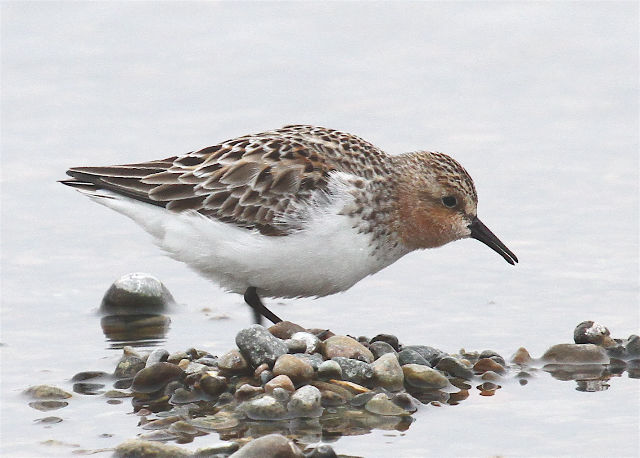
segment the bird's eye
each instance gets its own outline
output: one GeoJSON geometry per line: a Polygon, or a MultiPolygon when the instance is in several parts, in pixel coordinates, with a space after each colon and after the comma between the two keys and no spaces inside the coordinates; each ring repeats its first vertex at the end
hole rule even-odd
{"type": "Polygon", "coordinates": [[[451,208],[455,207],[457,203],[457,201],[455,197],[453,196],[446,196],[442,198],[442,202],[446,207],[451,208]]]}

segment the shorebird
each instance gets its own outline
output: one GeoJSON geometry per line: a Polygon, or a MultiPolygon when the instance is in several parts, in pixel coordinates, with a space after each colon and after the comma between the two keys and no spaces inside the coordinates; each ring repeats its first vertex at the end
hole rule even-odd
{"type": "Polygon", "coordinates": [[[153,236],[155,242],[173,258],[181,261],[230,292],[242,294],[246,303],[252,307],[259,323],[261,315],[275,323],[282,320],[263,305],[260,297],[321,297],[346,290],[365,277],[379,271],[413,250],[438,247],[455,240],[471,237],[484,243],[513,265],[518,259],[477,217],[477,195],[472,178],[460,164],[448,155],[427,151],[390,155],[359,137],[327,128],[302,125],[289,125],[277,130],[239,137],[196,151],[163,159],[124,165],[70,168],[67,173],[73,179],[60,181],[77,189],[96,201],[131,218],[153,236]]]}

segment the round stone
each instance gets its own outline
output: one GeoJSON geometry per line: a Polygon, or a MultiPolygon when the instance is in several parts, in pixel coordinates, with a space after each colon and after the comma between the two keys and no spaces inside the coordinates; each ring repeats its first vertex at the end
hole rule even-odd
{"type": "Polygon", "coordinates": [[[288,377],[294,384],[299,384],[307,382],[313,378],[314,370],[310,363],[304,360],[288,354],[284,354],[277,359],[273,368],[273,373],[275,376],[284,375],[288,377]]]}
{"type": "Polygon", "coordinates": [[[248,443],[232,455],[233,458],[262,458],[267,457],[290,458],[303,458],[304,456],[295,444],[280,434],[269,434],[255,439],[248,443]]]}
{"type": "Polygon", "coordinates": [[[123,379],[132,378],[140,371],[145,368],[146,365],[144,360],[134,355],[124,354],[119,361],[117,365],[115,370],[114,375],[116,379],[123,379]]]}
{"type": "Polygon", "coordinates": [[[304,456],[307,458],[337,458],[337,454],[331,446],[326,444],[321,444],[316,447],[309,453],[304,456]]]}
{"type": "Polygon", "coordinates": [[[494,360],[496,362],[502,366],[506,366],[506,363],[504,359],[501,355],[496,352],[492,350],[485,350],[480,353],[478,359],[486,358],[494,360]]]}
{"type": "Polygon", "coordinates": [[[515,353],[512,357],[511,361],[515,364],[522,365],[526,365],[531,362],[531,357],[529,353],[524,347],[520,347],[515,353]]]}
{"type": "Polygon", "coordinates": [[[443,388],[449,385],[448,379],[438,371],[426,366],[414,364],[409,364],[402,366],[406,384],[415,388],[429,390],[435,390],[443,388]]]}
{"type": "Polygon", "coordinates": [[[291,338],[295,333],[300,332],[305,332],[306,330],[298,324],[293,323],[289,321],[282,321],[269,327],[268,330],[272,335],[280,339],[285,340],[291,338]]]}
{"type": "Polygon", "coordinates": [[[304,352],[310,354],[317,352],[320,348],[321,341],[314,335],[310,333],[306,332],[295,332],[291,337],[292,340],[297,340],[305,342],[306,348],[304,352]]]}
{"type": "Polygon", "coordinates": [[[636,335],[631,335],[627,340],[625,345],[628,355],[635,357],[640,356],[640,336],[636,335]]]}
{"type": "Polygon", "coordinates": [[[302,360],[306,362],[311,365],[315,372],[318,368],[324,361],[324,359],[320,353],[309,354],[303,353],[297,353],[292,355],[294,357],[302,360]]]}
{"type": "Polygon", "coordinates": [[[411,414],[392,402],[385,393],[378,393],[371,398],[365,405],[365,409],[370,412],[378,415],[391,416],[409,415],[411,414]]]}
{"type": "Polygon", "coordinates": [[[411,364],[418,364],[430,367],[430,365],[427,360],[420,355],[417,351],[408,348],[404,348],[401,352],[398,353],[398,360],[400,365],[411,364]]]}
{"type": "Polygon", "coordinates": [[[340,365],[336,361],[328,360],[321,363],[318,368],[318,377],[325,380],[332,379],[336,379],[340,380],[342,377],[342,370],[340,365]]]}
{"type": "Polygon", "coordinates": [[[608,364],[610,360],[606,352],[602,347],[592,344],[557,344],[547,350],[542,357],[544,361],[550,363],[573,364],[608,364]]]}
{"type": "Polygon", "coordinates": [[[321,416],[323,409],[321,405],[321,394],[319,389],[311,385],[305,385],[294,392],[287,406],[287,408],[290,414],[296,417],[317,417],[321,416]]]}
{"type": "Polygon", "coordinates": [[[247,417],[253,420],[279,420],[284,418],[288,415],[285,407],[272,396],[268,395],[265,395],[256,399],[252,399],[241,404],[238,409],[243,412],[244,412],[247,417]]]}
{"type": "Polygon", "coordinates": [[[386,343],[392,347],[396,352],[400,352],[400,345],[398,339],[395,335],[385,334],[378,334],[370,340],[370,344],[377,342],[382,342],[386,343]]]}
{"type": "Polygon", "coordinates": [[[288,350],[288,353],[305,353],[307,347],[306,343],[302,340],[294,339],[288,339],[284,341],[287,346],[288,350]]]}
{"type": "Polygon", "coordinates": [[[466,380],[470,380],[473,376],[473,371],[456,358],[450,356],[446,356],[441,359],[436,366],[436,369],[447,373],[454,377],[458,377],[466,380]]]}
{"type": "Polygon", "coordinates": [[[161,362],[149,367],[143,369],[137,373],[133,380],[132,388],[134,392],[143,393],[151,393],[161,389],[171,381],[184,379],[185,375],[184,371],[176,365],[166,362],[161,362]]]}
{"type": "Polygon", "coordinates": [[[505,374],[505,368],[497,362],[492,359],[488,358],[481,358],[475,363],[473,367],[473,371],[478,374],[482,374],[486,372],[491,371],[500,374],[505,374]]]}
{"type": "Polygon", "coordinates": [[[283,389],[292,393],[295,391],[294,385],[290,378],[286,375],[278,375],[265,384],[264,390],[268,394],[272,394],[275,388],[279,388],[283,389]]]}
{"type": "Polygon", "coordinates": [[[376,341],[370,344],[369,349],[372,353],[374,355],[374,359],[378,359],[382,355],[390,353],[395,355],[397,353],[392,346],[386,342],[380,341],[376,341]]]}
{"type": "Polygon", "coordinates": [[[164,362],[168,361],[169,356],[169,352],[167,350],[159,348],[152,351],[147,358],[145,366],[148,367],[153,365],[159,362],[164,362]]]}
{"type": "Polygon", "coordinates": [[[126,274],[114,282],[104,295],[100,309],[103,313],[111,315],[127,315],[152,314],[164,311],[175,302],[171,294],[165,286],[156,278],[149,274],[137,272],[126,274]]]}
{"type": "Polygon", "coordinates": [[[429,364],[432,367],[436,365],[442,357],[447,356],[444,352],[438,349],[429,346],[421,345],[413,345],[411,346],[403,346],[403,349],[408,349],[413,350],[419,353],[429,364]]]}
{"type": "Polygon", "coordinates": [[[593,344],[608,347],[614,343],[610,336],[610,331],[604,326],[593,321],[583,321],[574,329],[574,342],[577,344],[593,344]]]}
{"type": "Polygon", "coordinates": [[[236,344],[242,354],[246,359],[252,368],[258,367],[261,364],[266,363],[271,367],[279,357],[287,353],[288,349],[284,341],[275,337],[264,327],[256,324],[242,330],[236,335],[236,344]]]}
{"type": "Polygon", "coordinates": [[[25,394],[29,396],[34,399],[48,400],[59,399],[66,399],[71,397],[73,395],[57,387],[49,385],[37,385],[29,387],[25,390],[25,394]]]}
{"type": "Polygon", "coordinates": [[[374,375],[374,382],[376,386],[383,387],[391,391],[400,391],[404,386],[404,375],[401,367],[394,353],[388,353],[383,355],[371,364],[374,375]]]}
{"type": "Polygon", "coordinates": [[[218,366],[220,370],[226,373],[231,374],[238,374],[247,373],[249,369],[247,362],[243,356],[239,351],[234,349],[224,354],[219,358],[218,362],[218,366]]]}
{"type": "Polygon", "coordinates": [[[332,359],[336,357],[343,357],[366,362],[367,363],[373,362],[374,358],[370,350],[354,339],[346,336],[335,335],[324,341],[323,346],[323,355],[328,359],[332,359]]]}

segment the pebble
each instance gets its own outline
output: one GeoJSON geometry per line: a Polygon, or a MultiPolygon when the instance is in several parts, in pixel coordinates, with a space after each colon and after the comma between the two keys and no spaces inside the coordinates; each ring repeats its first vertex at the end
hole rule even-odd
{"type": "Polygon", "coordinates": [[[368,363],[373,362],[374,358],[370,350],[354,339],[346,336],[335,335],[329,338],[323,342],[323,355],[328,359],[332,359],[337,357],[348,358],[361,361],[368,363]]]}
{"type": "Polygon", "coordinates": [[[236,336],[236,345],[251,367],[255,368],[261,364],[265,363],[272,367],[277,359],[288,352],[287,346],[282,339],[277,338],[261,325],[256,324],[240,331],[236,336]]]}
{"type": "Polygon", "coordinates": [[[551,363],[574,364],[608,364],[610,360],[606,352],[602,347],[592,344],[557,344],[547,350],[541,358],[546,362],[551,363]]]}
{"type": "Polygon", "coordinates": [[[501,355],[494,351],[490,350],[485,350],[480,353],[478,359],[486,358],[494,360],[496,362],[502,366],[506,366],[506,363],[504,359],[501,355]]]}
{"type": "Polygon", "coordinates": [[[497,373],[493,371],[487,371],[482,374],[481,378],[482,380],[495,382],[500,381],[502,377],[497,373]]]}
{"type": "Polygon", "coordinates": [[[407,364],[402,367],[405,379],[405,383],[409,386],[418,389],[435,390],[443,388],[449,385],[448,379],[438,371],[426,366],[414,364],[407,364]]]}
{"type": "Polygon", "coordinates": [[[590,320],[581,322],[574,330],[574,342],[577,344],[594,344],[600,346],[609,347],[615,343],[610,336],[610,331],[604,326],[596,322],[590,320]]]}
{"type": "Polygon", "coordinates": [[[244,384],[235,390],[234,397],[239,401],[244,401],[254,397],[261,394],[265,392],[264,388],[255,386],[248,384],[244,384]]]}
{"type": "Polygon", "coordinates": [[[297,324],[293,323],[289,321],[282,321],[269,327],[268,330],[272,335],[278,338],[283,340],[290,339],[295,333],[300,332],[307,332],[304,328],[297,324]]]}
{"type": "Polygon", "coordinates": [[[530,363],[532,358],[531,357],[529,353],[524,347],[520,347],[514,354],[511,359],[511,361],[515,364],[521,365],[526,365],[530,363]]]}
{"type": "Polygon", "coordinates": [[[378,393],[371,398],[365,405],[365,409],[370,412],[379,415],[389,416],[410,415],[410,413],[392,402],[385,393],[378,393]]]}
{"type": "Polygon", "coordinates": [[[201,396],[194,392],[181,387],[176,388],[178,389],[173,390],[169,402],[172,404],[188,404],[194,402],[200,401],[202,399],[201,396]]]}
{"type": "Polygon", "coordinates": [[[418,409],[419,401],[409,394],[405,392],[401,392],[393,395],[391,399],[393,402],[404,410],[410,413],[415,413],[418,409]]]}
{"type": "Polygon", "coordinates": [[[72,397],[72,394],[57,387],[49,385],[38,385],[29,387],[25,390],[25,394],[29,396],[34,399],[47,400],[62,399],[66,399],[72,397]]]}
{"type": "Polygon", "coordinates": [[[232,458],[263,458],[267,457],[290,458],[304,458],[303,454],[296,445],[285,437],[279,434],[270,434],[253,440],[245,445],[236,452],[229,456],[232,458]]]}
{"type": "Polygon", "coordinates": [[[152,351],[147,358],[145,366],[148,367],[153,365],[159,362],[164,362],[168,361],[169,357],[169,352],[164,349],[159,348],[152,351]]]}
{"type": "Polygon", "coordinates": [[[52,400],[43,400],[41,401],[33,401],[28,404],[30,407],[40,411],[45,411],[56,410],[68,406],[68,402],[64,401],[52,400]]]}
{"type": "Polygon", "coordinates": [[[347,402],[346,398],[334,391],[324,390],[320,390],[321,395],[322,399],[321,398],[321,403],[323,407],[334,407],[338,406],[343,405],[347,402]]]}
{"type": "Polygon", "coordinates": [[[431,367],[427,360],[420,355],[417,351],[410,349],[405,348],[405,349],[398,353],[398,360],[400,365],[411,364],[418,364],[426,366],[431,367]]]}
{"type": "Polygon", "coordinates": [[[319,378],[327,380],[330,379],[342,379],[342,368],[336,361],[328,360],[323,362],[319,365],[317,370],[319,378]]]}
{"type": "Polygon", "coordinates": [[[304,341],[306,345],[305,353],[311,354],[319,351],[320,349],[321,343],[320,339],[313,334],[306,332],[295,332],[291,337],[291,339],[304,341]]]}
{"type": "Polygon", "coordinates": [[[285,375],[296,385],[302,384],[312,380],[314,373],[313,366],[308,362],[300,358],[288,354],[284,354],[277,359],[273,368],[273,372],[274,376],[285,375]]]}
{"type": "Polygon", "coordinates": [[[232,374],[241,374],[249,372],[249,367],[247,362],[239,350],[233,349],[222,355],[218,360],[218,365],[219,369],[227,373],[232,374]]]}
{"type": "Polygon", "coordinates": [[[176,365],[166,362],[160,362],[150,367],[140,370],[135,376],[133,380],[132,387],[133,391],[140,393],[151,393],[160,390],[170,382],[176,380],[180,380],[184,379],[185,375],[184,371],[176,365]]]}
{"type": "Polygon", "coordinates": [[[361,385],[369,385],[373,380],[373,370],[371,366],[365,362],[344,357],[334,357],[333,361],[337,362],[340,366],[342,371],[342,379],[361,385]]]}
{"type": "Polygon", "coordinates": [[[382,341],[375,341],[369,345],[369,349],[373,354],[375,361],[384,354],[390,353],[395,355],[397,354],[395,350],[391,345],[386,342],[382,341]]]}
{"type": "Polygon", "coordinates": [[[317,371],[319,367],[324,361],[323,356],[319,353],[310,354],[302,353],[297,353],[292,355],[293,357],[298,358],[310,364],[315,371],[317,371]]]}
{"type": "Polygon", "coordinates": [[[72,388],[75,393],[86,395],[94,395],[101,394],[103,393],[102,389],[106,386],[103,384],[98,383],[82,382],[74,383],[72,388]]]}
{"type": "Polygon", "coordinates": [[[381,356],[371,364],[374,376],[374,383],[391,391],[400,391],[404,386],[404,374],[397,358],[394,353],[386,353],[381,356]]]}
{"type": "Polygon", "coordinates": [[[432,347],[424,345],[412,345],[410,346],[403,346],[403,349],[408,349],[413,350],[419,353],[432,367],[436,365],[442,357],[447,355],[442,351],[432,347]]]}
{"type": "Polygon", "coordinates": [[[294,392],[287,406],[289,413],[295,417],[318,417],[322,415],[321,394],[319,389],[311,385],[305,385],[294,392]]]}
{"type": "Polygon", "coordinates": [[[45,417],[34,420],[34,422],[45,424],[54,424],[62,422],[63,420],[62,418],[54,416],[49,416],[45,417]]]}
{"type": "Polygon", "coordinates": [[[288,353],[305,353],[307,348],[307,347],[306,343],[302,340],[294,339],[288,339],[284,341],[287,346],[288,350],[288,353]]]}
{"type": "Polygon", "coordinates": [[[114,377],[118,379],[123,379],[132,378],[141,370],[145,368],[145,361],[139,357],[134,355],[124,354],[119,361],[117,365],[114,373],[114,377]]]}
{"type": "Polygon", "coordinates": [[[242,412],[244,412],[247,417],[253,420],[279,420],[284,418],[287,416],[287,412],[284,406],[272,396],[268,395],[264,395],[264,396],[244,402],[238,409],[242,412]]]}
{"type": "Polygon", "coordinates": [[[101,371],[84,371],[76,374],[71,378],[71,382],[79,382],[96,378],[101,378],[109,375],[105,372],[101,371]]]}
{"type": "Polygon", "coordinates": [[[469,380],[473,378],[473,372],[471,368],[465,365],[458,359],[451,356],[445,356],[437,363],[436,368],[441,371],[445,372],[454,377],[463,378],[461,379],[469,380]]]}
{"type": "Polygon", "coordinates": [[[168,289],[156,278],[148,274],[142,273],[129,273],[116,280],[107,291],[103,297],[100,309],[103,313],[110,315],[129,315],[152,314],[167,310],[175,301],[168,289]]]}
{"type": "Polygon", "coordinates": [[[286,375],[278,375],[265,384],[264,389],[267,394],[272,394],[275,388],[280,388],[292,393],[296,390],[291,379],[286,375]]]}
{"type": "Polygon", "coordinates": [[[199,379],[199,386],[202,391],[209,396],[214,397],[214,398],[218,396],[227,390],[226,378],[206,373],[199,379]]]}
{"type": "Polygon", "coordinates": [[[489,358],[481,358],[475,363],[473,367],[473,371],[478,374],[482,374],[486,372],[491,371],[499,374],[503,374],[506,372],[504,367],[500,364],[494,360],[489,358]]]}
{"type": "Polygon", "coordinates": [[[625,346],[628,354],[633,357],[635,357],[640,356],[640,336],[636,335],[631,335],[628,339],[625,346]]]}
{"type": "Polygon", "coordinates": [[[136,439],[132,439],[122,443],[115,448],[113,457],[118,458],[147,457],[159,458],[186,457],[192,456],[191,452],[188,451],[176,446],[162,443],[136,439]]]}
{"type": "Polygon", "coordinates": [[[337,458],[337,454],[331,446],[327,444],[321,444],[316,447],[309,453],[305,454],[305,458],[337,458]]]}
{"type": "Polygon", "coordinates": [[[370,344],[377,342],[383,342],[391,346],[396,352],[400,352],[400,345],[398,339],[395,335],[385,334],[378,334],[370,340],[370,344]]]}
{"type": "Polygon", "coordinates": [[[354,396],[352,391],[334,382],[328,382],[316,381],[311,384],[323,392],[332,392],[338,395],[347,401],[351,400],[354,396]]]}

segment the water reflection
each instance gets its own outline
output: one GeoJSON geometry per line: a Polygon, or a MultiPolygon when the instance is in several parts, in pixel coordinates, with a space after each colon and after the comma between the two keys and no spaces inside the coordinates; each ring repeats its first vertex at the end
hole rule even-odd
{"type": "Polygon", "coordinates": [[[104,316],[101,320],[101,325],[104,335],[110,343],[110,349],[120,349],[125,346],[144,347],[155,346],[163,343],[170,328],[171,319],[168,316],[159,314],[140,314],[138,315],[112,315],[104,316]]]}

